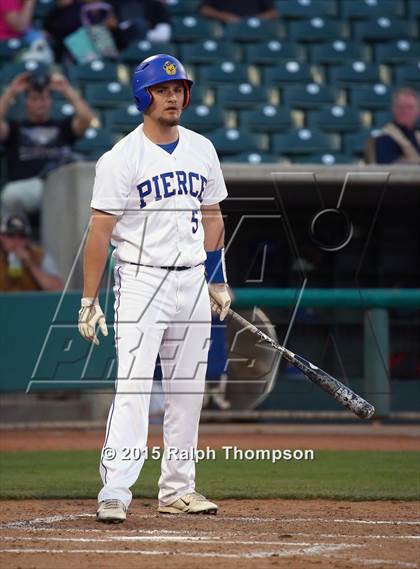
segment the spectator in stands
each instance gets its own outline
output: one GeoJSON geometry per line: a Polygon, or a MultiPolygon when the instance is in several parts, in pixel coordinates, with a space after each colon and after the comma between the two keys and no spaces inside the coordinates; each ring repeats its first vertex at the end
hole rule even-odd
{"type": "Polygon", "coordinates": [[[15,38],[20,38],[25,39],[26,34],[31,35],[31,26],[34,9],[36,4],[36,0],[0,0],[0,41],[15,38]]]}
{"type": "Polygon", "coordinates": [[[158,42],[162,43],[169,42],[171,38],[170,16],[164,0],[114,0],[112,2],[114,9],[119,21],[119,32],[117,38],[118,47],[123,48],[132,42],[137,40],[146,39],[152,42],[158,42]]]}
{"type": "Polygon", "coordinates": [[[55,291],[62,290],[63,285],[52,257],[30,239],[31,229],[25,217],[20,215],[5,216],[0,225],[0,292],[33,291],[41,290],[48,291],[55,291]]]}
{"type": "Polygon", "coordinates": [[[217,20],[223,23],[237,22],[244,18],[253,16],[259,18],[268,20],[277,19],[280,13],[275,8],[272,0],[203,0],[199,8],[199,13],[205,17],[217,20]]]}
{"type": "Polygon", "coordinates": [[[420,131],[415,128],[416,124],[420,117],[420,100],[419,95],[415,90],[408,88],[403,88],[396,92],[393,98],[392,110],[393,116],[393,121],[384,126],[377,137],[368,141],[367,146],[367,161],[382,164],[400,163],[415,164],[420,164],[420,131]]]}
{"type": "Polygon", "coordinates": [[[8,178],[9,182],[3,189],[1,196],[2,211],[11,213],[22,210],[28,213],[36,211],[40,208],[43,189],[42,176],[46,175],[50,170],[74,159],[71,148],[76,139],[84,134],[94,116],[90,107],[62,75],[58,74],[49,75],[24,72],[17,76],[5,90],[0,98],[0,141],[4,142],[6,157],[8,178]],[[51,118],[52,101],[51,90],[62,94],[74,108],[74,116],[58,121],[51,118]],[[21,93],[25,93],[26,119],[19,121],[7,121],[6,115],[12,100],[21,93]]]}

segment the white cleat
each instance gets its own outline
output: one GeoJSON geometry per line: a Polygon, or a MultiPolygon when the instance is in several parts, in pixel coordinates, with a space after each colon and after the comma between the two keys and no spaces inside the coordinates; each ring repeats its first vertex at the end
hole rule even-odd
{"type": "Polygon", "coordinates": [[[120,523],[126,520],[127,508],[121,500],[115,499],[110,499],[100,502],[100,503],[96,513],[96,520],[101,522],[108,523],[120,523]]]}
{"type": "Polygon", "coordinates": [[[203,495],[193,492],[183,496],[168,506],[164,506],[160,505],[158,509],[158,513],[179,514],[217,514],[218,506],[208,500],[203,495]]]}

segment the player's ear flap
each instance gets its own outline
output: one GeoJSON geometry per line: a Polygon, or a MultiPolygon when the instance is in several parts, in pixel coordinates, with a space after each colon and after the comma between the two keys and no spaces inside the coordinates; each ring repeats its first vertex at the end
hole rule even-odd
{"type": "Polygon", "coordinates": [[[184,85],[184,98],[183,109],[184,109],[189,106],[190,100],[190,88],[187,82],[185,80],[183,81],[184,85]]]}

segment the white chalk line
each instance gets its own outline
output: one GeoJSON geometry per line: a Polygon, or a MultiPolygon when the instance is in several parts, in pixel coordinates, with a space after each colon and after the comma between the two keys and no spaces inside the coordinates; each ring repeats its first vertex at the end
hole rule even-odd
{"type": "Polygon", "coordinates": [[[116,541],[131,542],[185,542],[192,545],[199,544],[203,544],[234,545],[238,546],[247,545],[271,545],[297,547],[332,547],[336,548],[361,547],[361,545],[344,543],[334,543],[322,544],[310,542],[279,541],[241,540],[235,541],[229,540],[225,540],[221,537],[214,538],[208,537],[170,536],[107,536],[99,538],[85,538],[50,537],[52,536],[44,537],[34,536],[28,537],[0,536],[0,540],[7,541],[47,541],[72,542],[95,543],[103,543],[116,541]]]}
{"type": "Polygon", "coordinates": [[[23,554],[28,553],[67,554],[103,554],[107,555],[120,554],[152,555],[169,556],[173,557],[176,552],[176,556],[222,558],[243,559],[277,557],[286,557],[300,555],[300,556],[313,555],[321,555],[324,553],[331,553],[349,547],[341,543],[340,545],[312,545],[309,547],[287,551],[282,550],[235,553],[203,552],[183,552],[171,550],[167,551],[163,550],[158,551],[156,550],[96,549],[71,549],[67,550],[63,549],[41,548],[4,548],[0,549],[0,553],[16,553],[23,554]]]}
{"type": "MultiPolygon", "coordinates": [[[[222,521],[249,522],[268,522],[291,523],[301,522],[310,523],[331,523],[381,525],[420,525],[420,520],[379,520],[351,519],[309,518],[274,518],[242,516],[225,516],[223,514],[216,516],[203,516],[205,520],[213,519],[215,524],[218,520],[222,521]]],[[[17,527],[32,526],[39,524],[51,524],[64,521],[72,521],[77,519],[90,518],[94,518],[96,514],[86,513],[81,514],[41,517],[30,520],[15,521],[0,525],[0,529],[5,529],[17,527]]],[[[135,517],[139,519],[154,519],[162,517],[157,514],[136,514],[135,517]]],[[[168,515],[164,518],[168,520],[174,520],[177,524],[179,521],[179,517],[174,518],[168,515]]]]}

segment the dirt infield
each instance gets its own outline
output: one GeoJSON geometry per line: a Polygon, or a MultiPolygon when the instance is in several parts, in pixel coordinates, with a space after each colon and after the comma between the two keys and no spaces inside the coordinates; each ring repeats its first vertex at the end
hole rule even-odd
{"type": "Polygon", "coordinates": [[[330,501],[258,500],[232,500],[220,502],[220,513],[216,516],[166,516],[155,513],[156,502],[138,499],[131,509],[127,521],[120,525],[97,524],[94,517],[95,501],[64,501],[27,501],[2,503],[2,520],[12,520],[1,525],[0,561],[2,567],[26,569],[33,568],[53,569],[84,568],[114,568],[123,566],[128,569],[142,567],[157,569],[169,564],[172,569],[197,568],[285,568],[350,569],[362,567],[395,568],[418,568],[420,529],[418,503],[392,502],[354,503],[330,501]]]}
{"type": "MultiPolygon", "coordinates": [[[[338,569],[353,569],[364,567],[415,569],[420,566],[420,510],[418,502],[381,501],[375,502],[356,502],[313,500],[225,500],[219,502],[220,510],[218,516],[168,516],[157,514],[155,500],[136,499],[130,508],[127,522],[119,525],[97,524],[94,514],[97,503],[93,500],[30,500],[1,502],[0,547],[0,566],[15,569],[115,568],[123,566],[127,569],[142,567],[157,569],[170,564],[171,569],[237,568],[338,569]]],[[[230,443],[243,448],[311,448],[317,450],[419,450],[419,428],[375,425],[326,426],[313,425],[203,425],[200,432],[200,447],[217,448],[230,443]]],[[[0,450],[54,450],[100,449],[103,441],[103,430],[42,430],[0,431],[0,450]]],[[[148,445],[161,445],[161,427],[153,426],[148,445]]]]}

